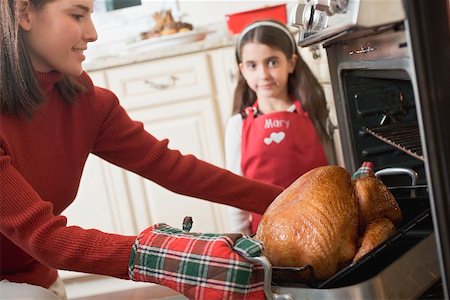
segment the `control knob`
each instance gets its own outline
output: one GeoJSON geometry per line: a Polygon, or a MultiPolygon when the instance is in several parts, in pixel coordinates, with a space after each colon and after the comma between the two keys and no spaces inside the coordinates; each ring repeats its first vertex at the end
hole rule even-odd
{"type": "Polygon", "coordinates": [[[328,21],[328,17],[334,15],[334,14],[345,13],[348,5],[348,0],[306,0],[306,2],[301,4],[297,4],[294,8],[291,15],[291,20],[292,26],[296,26],[301,28],[305,31],[318,31],[326,28],[328,21]]]}
{"type": "Polygon", "coordinates": [[[316,9],[320,10],[324,12],[329,16],[331,16],[335,14],[345,13],[347,9],[348,4],[348,0],[313,0],[311,1],[315,3],[316,9]]]}
{"type": "Polygon", "coordinates": [[[302,31],[305,32],[317,31],[326,28],[327,22],[327,15],[323,11],[316,9],[316,4],[317,0],[313,1],[306,0],[306,3],[297,4],[294,8],[291,15],[291,25],[301,28],[302,31]]]}

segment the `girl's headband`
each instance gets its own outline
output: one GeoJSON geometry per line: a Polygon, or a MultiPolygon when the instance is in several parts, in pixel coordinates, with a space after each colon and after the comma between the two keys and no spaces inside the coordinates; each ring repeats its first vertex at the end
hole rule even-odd
{"type": "Polygon", "coordinates": [[[241,60],[240,49],[242,40],[245,35],[249,32],[257,27],[262,26],[268,26],[276,28],[280,30],[286,34],[288,36],[291,43],[292,49],[292,53],[296,53],[296,44],[294,39],[292,35],[288,29],[284,26],[276,22],[272,21],[257,21],[247,26],[244,30],[240,35],[237,42],[237,50],[239,58],[239,60],[241,60]]]}

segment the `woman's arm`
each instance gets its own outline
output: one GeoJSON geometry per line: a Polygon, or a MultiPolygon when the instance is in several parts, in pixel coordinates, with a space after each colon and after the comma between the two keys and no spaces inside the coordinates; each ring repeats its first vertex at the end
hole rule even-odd
{"type": "MultiPolygon", "coordinates": [[[[27,181],[14,167],[11,162],[11,155],[7,145],[0,135],[0,228],[0,233],[29,255],[46,265],[57,269],[70,270],[89,273],[108,275],[121,278],[128,278],[127,270],[129,255],[135,236],[123,236],[105,233],[94,229],[85,230],[77,226],[67,226],[67,219],[63,216],[54,216],[52,202],[43,200],[27,181]]],[[[18,255],[18,257],[23,257],[23,261],[13,261],[9,267],[6,262],[2,267],[2,271],[6,272],[10,266],[15,273],[19,263],[25,264],[27,259],[26,254],[18,255]]],[[[12,251],[13,247],[9,241],[2,239],[2,251],[12,251]]]]}
{"type": "Polygon", "coordinates": [[[240,208],[262,214],[268,206],[282,190],[280,187],[245,178],[222,168],[213,165],[197,158],[193,155],[183,155],[177,150],[173,150],[168,147],[169,140],[158,140],[144,129],[142,123],[131,120],[116,98],[111,99],[111,93],[100,89],[98,97],[109,97],[109,109],[102,109],[105,117],[92,152],[106,160],[140,175],[176,193],[203,199],[240,208]]]}

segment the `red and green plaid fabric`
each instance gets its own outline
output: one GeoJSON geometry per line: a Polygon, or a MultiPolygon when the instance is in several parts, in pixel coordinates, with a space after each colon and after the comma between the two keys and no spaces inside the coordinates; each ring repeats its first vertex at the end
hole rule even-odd
{"type": "Polygon", "coordinates": [[[261,255],[262,247],[261,243],[252,239],[243,237],[239,234],[229,235],[187,233],[164,224],[158,224],[147,229],[140,234],[132,248],[129,266],[129,275],[131,280],[156,283],[174,289],[190,299],[264,299],[264,276],[262,267],[254,265],[241,255],[256,256],[261,255]]]}
{"type": "Polygon", "coordinates": [[[374,166],[372,162],[363,162],[359,169],[352,175],[352,179],[356,179],[364,177],[369,175],[373,175],[373,168],[374,166]]]}

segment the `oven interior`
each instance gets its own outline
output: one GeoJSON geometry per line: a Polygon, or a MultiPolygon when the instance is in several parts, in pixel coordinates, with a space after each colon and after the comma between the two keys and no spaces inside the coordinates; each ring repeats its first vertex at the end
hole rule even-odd
{"type": "MultiPolygon", "coordinates": [[[[346,113],[349,120],[350,133],[353,155],[358,165],[364,161],[373,161],[376,171],[382,168],[400,167],[413,169],[418,175],[419,184],[426,184],[426,180],[417,119],[413,89],[406,70],[343,70],[341,74],[346,113]],[[387,140],[393,141],[397,135],[397,147],[387,142],[387,140]],[[377,136],[372,135],[377,132],[377,136]]],[[[405,178],[392,177],[394,182],[385,182],[388,186],[399,185],[406,185],[405,178]]]]}

